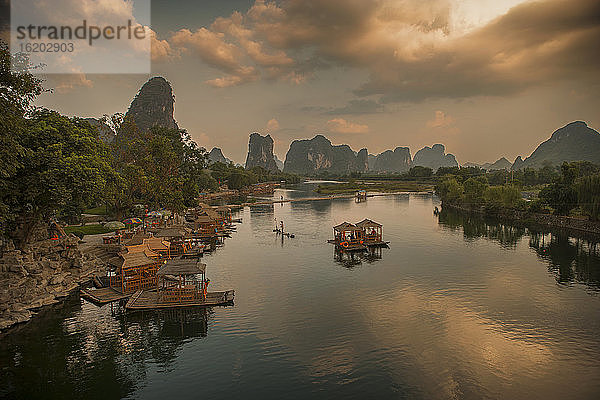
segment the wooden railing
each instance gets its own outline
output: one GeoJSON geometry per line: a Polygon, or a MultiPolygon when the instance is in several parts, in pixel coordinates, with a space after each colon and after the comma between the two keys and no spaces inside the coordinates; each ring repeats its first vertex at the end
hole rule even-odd
{"type": "Polygon", "coordinates": [[[122,274],[111,276],[109,280],[109,283],[111,287],[120,291],[123,293],[131,293],[136,291],[155,288],[157,284],[157,273],[159,265],[157,264],[150,265],[139,267],[127,267],[123,269],[122,274]]]}
{"type": "Polygon", "coordinates": [[[203,299],[202,292],[192,285],[191,287],[175,288],[165,288],[160,291],[162,301],[167,302],[179,303],[182,302],[191,302],[191,301],[203,299]]]}

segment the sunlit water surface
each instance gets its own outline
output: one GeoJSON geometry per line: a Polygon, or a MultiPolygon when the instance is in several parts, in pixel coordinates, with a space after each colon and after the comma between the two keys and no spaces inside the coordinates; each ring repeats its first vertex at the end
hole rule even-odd
{"type": "MultiPolygon", "coordinates": [[[[42,398],[139,399],[198,398],[292,399],[371,398],[475,399],[596,398],[600,392],[600,260],[598,247],[586,241],[548,233],[544,234],[450,214],[433,215],[433,208],[440,205],[435,197],[415,194],[371,198],[360,204],[351,199],[246,208],[240,214],[244,221],[222,248],[204,258],[213,290],[235,288],[235,306],[205,310],[129,313],[116,306],[97,307],[76,298],[43,313],[31,322],[0,339],[0,397],[27,399],[42,398]],[[357,222],[365,217],[382,223],[390,248],[362,258],[338,257],[327,240],[332,236],[332,226],[344,221],[357,222]],[[272,232],[276,220],[282,220],[296,238],[282,240],[272,232]]],[[[294,190],[278,190],[274,197],[295,198],[314,195],[303,185],[294,190]]]]}

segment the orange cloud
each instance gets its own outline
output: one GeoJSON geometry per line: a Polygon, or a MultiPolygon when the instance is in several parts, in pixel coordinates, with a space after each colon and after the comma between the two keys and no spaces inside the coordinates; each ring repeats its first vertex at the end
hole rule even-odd
{"type": "Polygon", "coordinates": [[[267,129],[269,132],[273,132],[279,130],[280,126],[280,125],[276,118],[275,120],[274,118],[270,120],[269,120],[267,124],[267,129]]]}
{"type": "Polygon", "coordinates": [[[433,120],[427,121],[426,125],[430,128],[444,128],[452,126],[455,122],[453,117],[446,115],[443,111],[437,110],[435,112],[435,116],[433,120]]]}
{"type": "Polygon", "coordinates": [[[79,71],[74,71],[69,74],[54,74],[48,75],[47,86],[51,88],[60,94],[65,94],[70,92],[80,87],[89,88],[93,87],[93,82],[87,78],[86,74],[79,71]]]}
{"type": "Polygon", "coordinates": [[[150,29],[151,41],[151,58],[152,62],[162,62],[171,60],[179,57],[179,53],[171,47],[170,43],[166,40],[162,40],[158,39],[157,35],[154,31],[150,29]]]}
{"type": "Polygon", "coordinates": [[[299,83],[312,76],[315,70],[335,65],[357,68],[369,72],[369,78],[354,91],[358,96],[381,95],[383,102],[418,101],[428,98],[460,98],[483,95],[508,95],[551,81],[574,80],[584,83],[596,83],[600,54],[597,49],[600,26],[596,17],[600,10],[597,0],[552,0],[527,2],[511,7],[520,1],[474,3],[469,5],[449,0],[307,0],[290,0],[279,3],[273,1],[257,0],[246,13],[235,12],[229,17],[216,19],[208,30],[203,28],[195,33],[176,33],[172,42],[182,44],[181,36],[192,36],[196,50],[207,63],[236,78],[227,80],[240,84],[262,78],[284,80],[299,83]],[[235,72],[239,64],[256,68],[252,80],[235,72]]]}
{"type": "Polygon", "coordinates": [[[327,121],[327,129],[331,132],[337,133],[352,134],[368,133],[369,129],[367,125],[358,124],[347,121],[341,118],[335,118],[327,121]]]}

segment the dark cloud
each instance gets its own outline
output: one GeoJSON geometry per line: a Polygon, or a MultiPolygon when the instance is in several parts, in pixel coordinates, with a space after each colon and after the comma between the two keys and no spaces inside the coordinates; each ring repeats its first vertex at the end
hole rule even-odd
{"type": "Polygon", "coordinates": [[[340,107],[331,109],[324,113],[331,115],[358,114],[370,114],[382,112],[384,111],[384,105],[372,100],[362,99],[348,101],[347,105],[340,107]]]}
{"type": "Polygon", "coordinates": [[[359,95],[383,94],[382,102],[409,101],[418,101],[429,98],[457,98],[481,95],[507,95],[519,92],[530,87],[566,80],[598,84],[597,73],[600,63],[600,2],[591,0],[555,1],[526,3],[516,7],[487,25],[469,34],[451,41],[429,56],[409,61],[400,61],[373,66],[369,82],[361,86],[355,93],[359,95]]]}
{"type": "Polygon", "coordinates": [[[348,115],[371,114],[384,112],[385,106],[377,101],[366,99],[357,99],[349,101],[346,105],[340,107],[310,106],[300,107],[302,112],[315,113],[323,115],[348,115]]]}
{"type": "MultiPolygon", "coordinates": [[[[600,0],[554,0],[527,2],[517,6],[483,26],[472,30],[457,27],[452,15],[453,8],[451,0],[435,0],[424,2],[420,0],[290,0],[279,3],[258,0],[245,14],[235,13],[229,18],[217,18],[209,30],[193,32],[196,48],[207,61],[230,75],[230,84],[240,84],[259,79],[282,79],[300,84],[319,70],[333,65],[369,71],[368,81],[358,85],[354,93],[359,96],[382,95],[381,102],[416,102],[431,98],[464,98],[474,96],[499,96],[513,94],[528,88],[566,80],[596,84],[600,58],[600,0]]],[[[351,114],[378,112],[382,105],[367,100],[355,101],[344,107],[325,111],[326,113],[351,114]]]]}

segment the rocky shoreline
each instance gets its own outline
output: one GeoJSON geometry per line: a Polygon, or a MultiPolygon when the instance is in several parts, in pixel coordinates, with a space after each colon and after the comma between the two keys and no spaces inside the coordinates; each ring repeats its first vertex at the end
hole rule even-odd
{"type": "Polygon", "coordinates": [[[585,235],[600,238],[600,222],[590,221],[590,220],[564,216],[558,216],[549,214],[533,213],[516,210],[502,209],[497,211],[491,212],[482,207],[466,207],[449,204],[443,204],[441,208],[449,208],[460,211],[493,218],[509,222],[518,225],[542,227],[560,230],[576,236],[585,235]]]}
{"type": "Polygon", "coordinates": [[[44,240],[32,243],[23,250],[15,249],[10,242],[4,247],[0,261],[0,331],[4,331],[18,324],[29,321],[43,307],[57,303],[79,289],[84,284],[88,284],[92,275],[104,272],[104,263],[93,254],[82,252],[79,247],[79,239],[73,235],[57,240],[44,240]]]}

